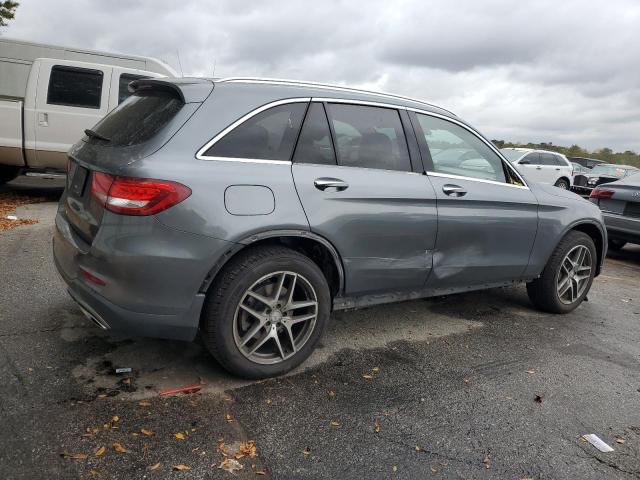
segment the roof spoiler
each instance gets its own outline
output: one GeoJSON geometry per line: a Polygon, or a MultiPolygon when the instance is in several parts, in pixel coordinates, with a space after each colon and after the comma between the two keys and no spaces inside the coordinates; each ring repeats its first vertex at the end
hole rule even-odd
{"type": "Polygon", "coordinates": [[[129,84],[128,89],[132,93],[152,90],[168,92],[176,96],[184,103],[202,103],[210,94],[214,87],[214,83],[210,80],[197,78],[155,78],[151,79],[140,79],[133,81],[129,84]]]}

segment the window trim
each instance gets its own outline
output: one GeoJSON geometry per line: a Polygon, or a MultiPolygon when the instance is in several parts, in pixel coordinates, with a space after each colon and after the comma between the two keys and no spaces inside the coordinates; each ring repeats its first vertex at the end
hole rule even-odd
{"type": "Polygon", "coordinates": [[[196,159],[200,160],[229,161],[244,163],[259,163],[272,164],[291,165],[291,160],[279,160],[259,159],[232,157],[206,156],[205,152],[233,130],[251,118],[271,108],[283,105],[295,103],[310,103],[311,97],[297,97],[270,102],[255,109],[236,120],[216,135],[197,151],[196,155],[196,159]]]}
{"type": "Polygon", "coordinates": [[[100,110],[102,107],[102,99],[105,75],[103,71],[99,69],[79,67],[75,66],[59,64],[53,64],[49,71],[49,78],[47,84],[47,92],[46,105],[64,106],[74,108],[81,108],[89,110],[100,110]],[[100,78],[100,89],[98,99],[98,106],[89,106],[58,102],[52,102],[49,100],[51,92],[51,83],[54,70],[64,70],[72,72],[77,72],[98,74],[100,78]]]}

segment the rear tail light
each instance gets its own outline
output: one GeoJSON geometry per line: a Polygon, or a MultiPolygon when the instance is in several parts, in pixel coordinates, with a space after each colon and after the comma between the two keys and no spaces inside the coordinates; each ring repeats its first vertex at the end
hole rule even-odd
{"type": "Polygon", "coordinates": [[[590,194],[590,198],[597,199],[611,199],[615,192],[612,190],[605,189],[601,188],[594,188],[591,192],[590,194]]]}
{"type": "Polygon", "coordinates": [[[157,214],[181,202],[191,195],[191,189],[179,183],[170,181],[130,177],[113,176],[95,171],[92,182],[92,195],[108,210],[117,214],[143,216],[157,214]]]}

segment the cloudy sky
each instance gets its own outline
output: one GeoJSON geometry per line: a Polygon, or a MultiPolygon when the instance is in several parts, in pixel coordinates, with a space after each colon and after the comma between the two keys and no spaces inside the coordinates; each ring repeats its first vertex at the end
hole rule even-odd
{"type": "Polygon", "coordinates": [[[185,75],[212,75],[214,63],[216,76],[259,76],[302,79],[360,86],[422,98],[456,112],[491,138],[519,141],[550,141],[556,144],[640,151],[640,1],[536,0],[384,0],[260,1],[238,0],[22,0],[15,20],[0,33],[4,36],[62,45],[155,56],[178,68],[178,52],[185,75]]]}

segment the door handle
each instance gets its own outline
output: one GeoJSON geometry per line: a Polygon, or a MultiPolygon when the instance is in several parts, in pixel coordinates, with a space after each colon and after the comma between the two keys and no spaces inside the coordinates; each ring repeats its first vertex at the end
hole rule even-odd
{"type": "Polygon", "coordinates": [[[342,180],[334,178],[322,177],[314,180],[314,186],[319,190],[324,191],[330,188],[334,188],[337,191],[342,191],[348,188],[349,184],[342,180]]]}
{"type": "Polygon", "coordinates": [[[541,170],[541,166],[537,166],[536,168],[537,170],[541,170]]]}
{"type": "Polygon", "coordinates": [[[560,168],[557,168],[554,170],[559,171],[560,171],[560,168]]]}
{"type": "Polygon", "coordinates": [[[461,197],[467,194],[466,190],[462,187],[457,185],[449,184],[445,184],[442,188],[443,191],[446,195],[456,197],[461,197]]]}
{"type": "Polygon", "coordinates": [[[44,113],[40,112],[38,122],[40,126],[47,127],[48,125],[48,113],[44,113]]]}

